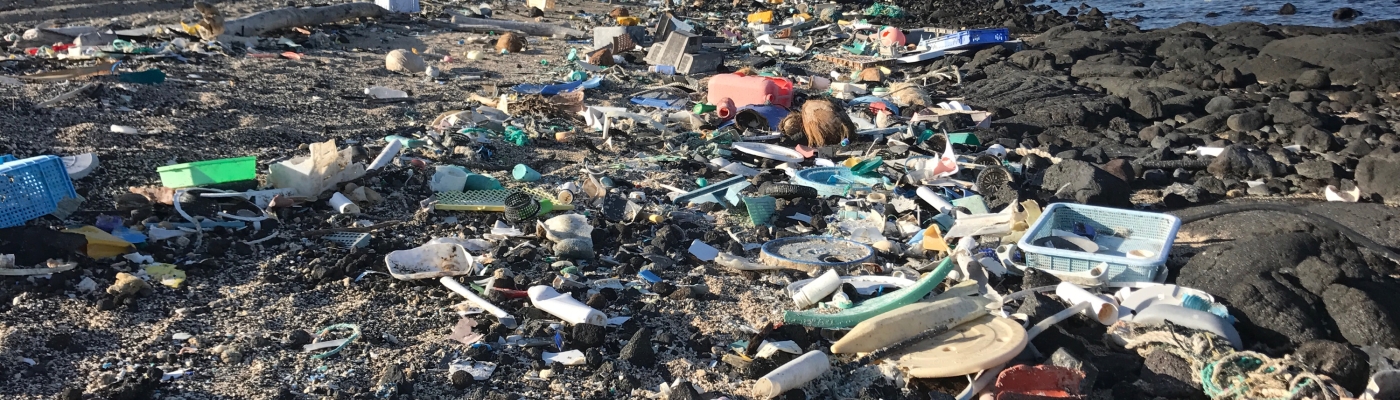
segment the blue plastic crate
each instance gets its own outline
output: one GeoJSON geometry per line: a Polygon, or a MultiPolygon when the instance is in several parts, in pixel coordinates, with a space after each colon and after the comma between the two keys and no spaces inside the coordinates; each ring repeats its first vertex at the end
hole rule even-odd
{"type": "Polygon", "coordinates": [[[1025,253],[1027,267],[1060,272],[1086,272],[1101,263],[1108,263],[1107,275],[1110,283],[1154,282],[1165,275],[1163,271],[1167,257],[1181,223],[1179,218],[1171,215],[1067,203],[1056,203],[1048,207],[1016,245],[1025,253]],[[1076,222],[1091,228],[1097,233],[1093,241],[1101,247],[1097,253],[1058,249],[1033,245],[1035,241],[1052,235],[1054,229],[1073,233],[1076,222]],[[1151,251],[1151,255],[1141,254],[1131,258],[1128,253],[1136,250],[1151,251]]]}
{"type": "Polygon", "coordinates": [[[0,228],[4,228],[21,225],[28,221],[53,212],[61,199],[78,197],[62,161],[58,156],[41,156],[18,160],[11,155],[0,155],[0,186],[0,228]]]}
{"type": "Polygon", "coordinates": [[[935,51],[950,50],[968,46],[999,43],[1006,42],[1010,38],[1008,28],[996,28],[994,29],[985,29],[967,30],[947,35],[923,40],[918,45],[926,51],[935,51]]]}

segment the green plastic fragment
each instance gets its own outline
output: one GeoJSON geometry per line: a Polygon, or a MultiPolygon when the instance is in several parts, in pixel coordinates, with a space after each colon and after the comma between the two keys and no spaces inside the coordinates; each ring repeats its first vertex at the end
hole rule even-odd
{"type": "Polygon", "coordinates": [[[953,268],[952,257],[947,257],[942,260],[935,269],[911,286],[877,298],[867,300],[852,308],[833,314],[824,314],[814,311],[786,311],[783,318],[785,324],[796,324],[811,327],[834,329],[852,327],[865,320],[915,302],[923,298],[945,279],[953,268]]]}
{"type": "Polygon", "coordinates": [[[951,143],[973,146],[981,145],[979,140],[973,133],[965,132],[960,133],[950,133],[947,135],[948,139],[951,143]]]}
{"type": "Polygon", "coordinates": [[[529,143],[528,134],[523,130],[517,127],[511,126],[506,126],[504,136],[505,141],[519,146],[523,146],[529,143]]]}

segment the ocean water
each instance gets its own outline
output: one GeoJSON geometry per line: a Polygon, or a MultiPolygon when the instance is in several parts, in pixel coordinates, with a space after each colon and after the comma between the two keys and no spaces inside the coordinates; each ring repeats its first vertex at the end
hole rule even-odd
{"type": "Polygon", "coordinates": [[[1196,22],[1213,25],[1220,25],[1242,21],[1251,21],[1269,24],[1302,25],[1333,27],[1343,27],[1377,20],[1400,19],[1400,0],[1295,0],[1285,1],[1267,0],[1086,0],[1040,0],[1035,4],[1047,4],[1064,14],[1070,7],[1079,7],[1082,2],[1116,18],[1126,19],[1136,16],[1144,17],[1137,25],[1144,29],[1154,29],[1174,26],[1186,22],[1196,22]],[[1331,16],[1333,11],[1342,7],[1349,7],[1362,12],[1361,16],[1349,21],[1334,21],[1331,16]],[[1278,10],[1286,3],[1291,3],[1298,9],[1295,15],[1279,15],[1278,10]],[[1206,17],[1207,13],[1219,13],[1218,17],[1206,17]],[[1144,7],[1131,7],[1135,3],[1143,3],[1144,7]]]}

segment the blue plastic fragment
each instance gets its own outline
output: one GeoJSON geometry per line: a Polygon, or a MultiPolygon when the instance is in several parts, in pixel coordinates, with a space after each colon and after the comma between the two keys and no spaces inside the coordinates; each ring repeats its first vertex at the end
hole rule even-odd
{"type": "Polygon", "coordinates": [[[597,88],[601,83],[603,77],[596,77],[588,80],[549,85],[529,84],[519,84],[512,88],[517,92],[527,94],[539,94],[549,96],[578,89],[578,88],[589,89],[597,88]]]}
{"type": "Polygon", "coordinates": [[[638,276],[651,283],[657,283],[663,281],[660,277],[651,271],[649,270],[643,270],[638,273],[638,276]]]}

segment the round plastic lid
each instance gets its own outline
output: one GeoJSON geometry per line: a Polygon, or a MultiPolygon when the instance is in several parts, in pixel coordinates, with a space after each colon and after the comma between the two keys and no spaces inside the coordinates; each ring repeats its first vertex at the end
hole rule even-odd
{"type": "Polygon", "coordinates": [[[860,242],[837,238],[812,236],[810,237],[789,237],[772,240],[762,245],[760,260],[768,264],[789,268],[807,269],[843,267],[860,264],[871,258],[874,253],[873,248],[860,242]]]}
{"type": "Polygon", "coordinates": [[[1026,330],[1013,320],[988,315],[959,326],[949,331],[914,345],[893,360],[899,369],[909,376],[917,378],[939,378],[969,374],[1007,363],[1024,349],[1028,342],[1026,330]]]}
{"type": "Polygon", "coordinates": [[[780,146],[762,143],[748,142],[736,142],[731,144],[732,148],[739,151],[756,156],[787,162],[800,163],[806,159],[801,154],[792,149],[780,146]]]}

